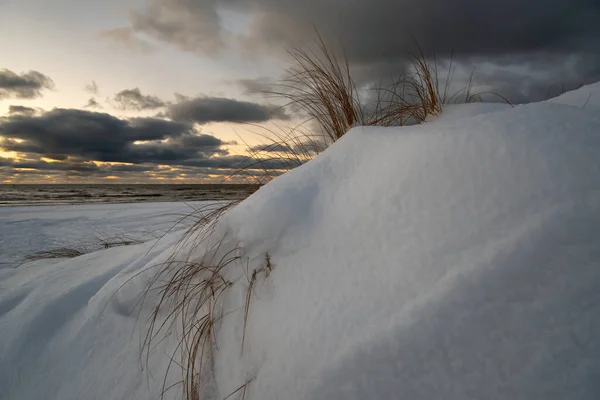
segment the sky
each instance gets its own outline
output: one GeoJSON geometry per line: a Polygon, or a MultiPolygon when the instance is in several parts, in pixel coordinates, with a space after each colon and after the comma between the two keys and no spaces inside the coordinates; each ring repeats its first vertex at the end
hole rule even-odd
{"type": "Polygon", "coordinates": [[[400,75],[409,68],[409,55],[416,50],[415,42],[442,66],[453,58],[453,84],[460,88],[473,72],[475,88],[482,92],[497,92],[514,103],[536,102],[600,78],[600,0],[220,0],[0,0],[0,183],[193,183],[222,182],[244,163],[247,147],[260,144],[257,125],[277,126],[294,124],[302,118],[276,99],[260,94],[260,90],[283,78],[291,61],[287,50],[294,47],[312,49],[316,30],[336,49],[345,49],[358,85],[365,88],[400,75]]]}

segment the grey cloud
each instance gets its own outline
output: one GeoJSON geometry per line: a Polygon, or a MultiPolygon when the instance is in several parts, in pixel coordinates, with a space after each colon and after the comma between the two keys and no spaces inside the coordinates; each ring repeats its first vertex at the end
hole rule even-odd
{"type": "MultiPolygon", "coordinates": [[[[560,68],[570,68],[570,58],[577,53],[583,60],[571,80],[589,83],[598,77],[594,68],[600,48],[600,2],[596,0],[451,0],[358,0],[354,1],[340,0],[309,1],[286,0],[147,0],[147,8],[133,13],[131,24],[133,29],[185,50],[216,54],[222,49],[241,44],[241,49],[259,57],[275,54],[282,56],[290,46],[310,46],[315,40],[314,26],[318,28],[329,43],[342,43],[350,58],[358,83],[366,85],[390,78],[396,78],[406,71],[407,54],[416,51],[415,38],[427,54],[435,53],[439,60],[454,54],[455,59],[465,62],[472,57],[486,58],[491,63],[501,63],[513,57],[524,59],[539,67],[548,56],[556,59],[560,68]],[[242,12],[249,16],[248,28],[241,37],[233,35],[223,24],[219,11],[227,8],[242,12]]],[[[537,86],[535,78],[529,78],[530,91],[522,91],[519,71],[515,69],[510,87],[504,88],[510,93],[524,92],[520,98],[529,99],[536,98],[548,81],[560,81],[561,75],[556,73],[537,86]]],[[[260,81],[247,80],[239,82],[249,93],[260,89],[260,81]]]]}
{"type": "Polygon", "coordinates": [[[40,160],[34,161],[16,162],[12,163],[12,168],[27,169],[33,169],[43,171],[65,171],[84,172],[88,172],[97,171],[98,167],[92,163],[77,163],[47,162],[40,160]]]}
{"type": "Polygon", "coordinates": [[[223,46],[222,30],[220,17],[216,10],[218,5],[240,4],[241,2],[234,0],[219,1],[215,0],[203,0],[199,1],[189,0],[149,0],[145,8],[133,11],[130,15],[131,24],[134,31],[146,34],[160,41],[175,44],[180,48],[186,51],[202,50],[208,53],[218,52],[223,46]]]}
{"type": "MultiPolygon", "coordinates": [[[[120,119],[105,113],[68,109],[56,109],[40,115],[15,114],[0,119],[0,149],[19,152],[25,161],[11,161],[9,166],[27,171],[31,169],[42,171],[52,171],[85,174],[108,173],[120,175],[152,170],[159,165],[166,165],[193,170],[203,169],[232,170],[251,166],[256,160],[243,156],[230,155],[223,146],[229,144],[213,136],[199,133],[189,124],[153,118],[120,119]],[[113,162],[133,164],[133,165],[96,166],[91,161],[113,162]],[[50,158],[61,162],[43,162],[40,157],[50,158]]],[[[283,165],[283,161],[265,159],[258,169],[280,169],[283,165]]],[[[3,159],[3,166],[7,166],[3,159]]]]}
{"type": "Polygon", "coordinates": [[[102,108],[101,104],[93,97],[91,98],[90,98],[84,107],[85,108],[102,108]]]}
{"type": "Polygon", "coordinates": [[[105,31],[101,34],[102,38],[125,47],[137,53],[153,53],[157,48],[153,44],[136,36],[133,29],[127,27],[123,28],[119,28],[105,31]]]}
{"type": "Polygon", "coordinates": [[[52,160],[59,161],[64,161],[68,159],[69,157],[68,155],[60,154],[50,154],[46,153],[48,154],[44,154],[44,157],[52,160]]]}
{"type": "Polygon", "coordinates": [[[200,97],[191,99],[183,99],[176,103],[169,105],[168,114],[173,120],[184,122],[203,124],[214,122],[232,122],[243,123],[250,122],[254,123],[263,122],[273,119],[287,120],[289,117],[281,107],[269,105],[263,105],[255,103],[226,98],[210,97],[200,97]]]}
{"type": "Polygon", "coordinates": [[[9,160],[1,165],[19,169],[30,169],[42,171],[64,171],[86,173],[90,174],[91,173],[101,172],[109,174],[113,173],[130,172],[140,172],[153,171],[157,170],[157,166],[149,164],[139,165],[118,164],[114,165],[107,164],[103,165],[98,165],[92,162],[76,162],[67,160],[66,162],[48,162],[38,159],[34,159],[26,161],[18,162],[9,160]]]}
{"type": "Polygon", "coordinates": [[[25,73],[19,74],[16,73],[7,69],[0,69],[0,99],[11,98],[16,98],[29,99],[38,97],[42,95],[42,91],[46,89],[54,89],[54,83],[51,78],[37,71],[30,71],[25,73]]]}
{"type": "Polygon", "coordinates": [[[181,142],[182,146],[187,147],[217,147],[225,143],[213,136],[209,135],[201,134],[203,135],[190,135],[181,137],[181,142]]]}
{"type": "Polygon", "coordinates": [[[89,93],[93,95],[99,95],[100,92],[97,83],[94,81],[92,81],[91,84],[87,84],[84,86],[84,90],[89,93]]]}
{"type": "Polygon", "coordinates": [[[252,21],[248,36],[249,42],[295,44],[310,36],[314,25],[330,37],[341,40],[352,56],[367,60],[393,57],[414,49],[413,36],[418,39],[424,49],[441,54],[454,50],[457,54],[493,54],[526,50],[567,49],[591,41],[597,44],[600,27],[596,22],[600,14],[600,2],[589,0],[532,0],[525,2],[521,0],[430,0],[419,2],[407,0],[378,0],[368,1],[326,0],[322,1],[268,0],[230,1],[202,0],[147,0],[147,7],[132,14],[132,28],[188,50],[204,50],[224,45],[228,31],[224,29],[218,8],[231,8],[250,14],[252,21]]]}
{"type": "Polygon", "coordinates": [[[37,112],[37,110],[33,108],[28,107],[19,105],[10,105],[9,108],[9,113],[10,115],[14,114],[33,115],[37,112]]]}
{"type": "Polygon", "coordinates": [[[246,79],[239,79],[236,83],[244,89],[244,94],[258,94],[276,90],[274,89],[275,82],[271,79],[263,77],[258,78],[246,79]]]}
{"type": "Polygon", "coordinates": [[[136,164],[136,165],[119,164],[115,165],[110,165],[106,168],[102,168],[111,173],[129,172],[142,172],[153,171],[157,170],[157,166],[145,164],[143,165],[136,164]]]}
{"type": "MultiPolygon", "coordinates": [[[[0,135],[4,137],[0,147],[11,150],[27,153],[80,156],[89,160],[127,162],[133,159],[138,162],[146,156],[151,157],[150,153],[145,155],[144,151],[151,151],[133,144],[138,141],[161,141],[169,139],[174,141],[195,134],[193,128],[187,124],[151,118],[142,118],[123,120],[108,114],[69,109],[56,109],[39,116],[23,115],[18,114],[0,119],[0,135]],[[15,139],[22,139],[19,143],[15,139]]],[[[211,149],[221,143],[216,138],[207,147],[211,149]]],[[[157,154],[156,149],[152,154],[157,154]]]]}
{"type": "Polygon", "coordinates": [[[174,93],[174,94],[176,101],[176,102],[180,102],[185,101],[190,99],[190,96],[188,96],[178,93],[174,93]]]}
{"type": "Polygon", "coordinates": [[[0,161],[0,177],[26,181],[41,180],[45,180],[48,175],[55,179],[67,179],[70,183],[75,178],[79,178],[84,179],[88,183],[95,178],[101,179],[107,176],[120,176],[126,179],[131,180],[143,181],[148,179],[147,173],[160,171],[156,165],[108,165],[110,164],[99,165],[89,162],[48,162],[38,159],[35,159],[22,162],[17,162],[10,160],[4,162],[0,161]]]}
{"type": "Polygon", "coordinates": [[[155,96],[147,95],[142,94],[139,88],[134,88],[121,91],[115,95],[114,100],[119,108],[127,110],[135,110],[139,111],[144,110],[151,110],[161,108],[166,106],[166,102],[155,96]]]}
{"type": "MultiPolygon", "coordinates": [[[[512,103],[522,103],[547,99],[589,83],[600,81],[600,54],[592,54],[585,52],[578,52],[567,56],[549,53],[541,53],[531,57],[524,55],[514,55],[494,58],[493,60],[478,57],[469,59],[470,62],[458,66],[463,72],[463,82],[468,73],[474,69],[475,93],[480,86],[486,91],[499,94],[506,98],[512,103]]],[[[485,98],[492,101],[503,101],[498,97],[489,93],[485,98]]]]}
{"type": "Polygon", "coordinates": [[[128,182],[137,183],[150,181],[155,178],[160,178],[167,181],[177,179],[184,175],[187,183],[201,183],[206,182],[219,183],[219,179],[226,179],[228,183],[234,182],[241,183],[256,183],[254,177],[267,176],[272,177],[278,175],[280,171],[273,170],[269,171],[261,170],[241,170],[234,168],[191,167],[179,166],[175,169],[163,169],[151,164],[137,165],[85,165],[65,163],[61,165],[53,165],[59,163],[45,163],[41,161],[31,161],[18,165],[9,161],[0,161],[0,179],[12,179],[23,183],[39,181],[47,181],[48,176],[59,181],[67,180],[72,183],[78,180],[85,183],[103,182],[104,177],[117,175],[120,179],[116,182],[128,182]],[[20,169],[24,166],[34,168],[20,169]]]}
{"type": "Polygon", "coordinates": [[[124,161],[134,163],[150,162],[155,163],[173,165],[185,165],[190,160],[201,160],[208,159],[215,155],[224,155],[229,152],[211,143],[222,143],[217,139],[208,135],[202,135],[207,137],[205,141],[206,145],[198,145],[203,140],[199,140],[194,147],[185,145],[186,139],[190,139],[193,136],[187,136],[164,143],[147,143],[131,146],[116,159],[107,161],[124,161]]]}

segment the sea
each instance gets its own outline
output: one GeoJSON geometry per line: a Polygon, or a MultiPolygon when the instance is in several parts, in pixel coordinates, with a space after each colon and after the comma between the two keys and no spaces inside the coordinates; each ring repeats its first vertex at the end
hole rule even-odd
{"type": "Polygon", "coordinates": [[[177,202],[215,200],[234,200],[244,198],[248,196],[258,189],[259,185],[239,184],[86,184],[0,184],[0,207],[13,206],[28,206],[82,204],[120,203],[161,202],[177,202]]]}

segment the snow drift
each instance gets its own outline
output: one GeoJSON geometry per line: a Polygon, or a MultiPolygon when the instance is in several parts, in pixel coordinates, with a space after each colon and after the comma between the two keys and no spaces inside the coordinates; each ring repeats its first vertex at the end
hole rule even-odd
{"type": "MultiPolygon", "coordinates": [[[[210,240],[220,240],[223,252],[239,246],[245,263],[231,266],[226,273],[233,284],[221,302],[223,318],[217,324],[213,371],[202,391],[204,398],[287,399],[596,399],[600,397],[600,345],[596,339],[600,326],[600,115],[592,100],[600,95],[600,85],[588,86],[548,102],[517,106],[460,105],[433,122],[405,128],[355,128],[319,157],[271,182],[221,218],[210,240]],[[245,307],[252,270],[263,271],[267,254],[273,270],[269,275],[261,273],[252,287],[246,327],[245,307]]],[[[120,284],[151,263],[167,257],[177,237],[172,236],[145,256],[149,245],[96,253],[47,268],[36,264],[0,277],[0,397],[9,399],[44,398],[146,398],[159,392],[163,377],[155,374],[168,364],[167,351],[173,348],[173,340],[162,343],[151,364],[155,380],[145,381],[134,359],[140,353],[136,335],[130,335],[137,317],[118,306],[136,297],[148,276],[142,273],[121,289],[116,302],[109,297],[120,284]],[[102,314],[100,304],[110,304],[102,314]]],[[[210,241],[194,248],[192,257],[201,257],[210,241]]]]}

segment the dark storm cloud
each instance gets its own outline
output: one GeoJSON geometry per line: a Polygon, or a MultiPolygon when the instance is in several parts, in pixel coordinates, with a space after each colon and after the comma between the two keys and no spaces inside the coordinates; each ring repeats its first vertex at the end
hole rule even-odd
{"type": "MultiPolygon", "coordinates": [[[[600,53],[600,0],[423,0],[309,0],[305,1],[289,0],[146,0],[146,7],[132,12],[131,25],[134,30],[187,51],[203,52],[216,55],[223,49],[241,45],[241,50],[258,57],[275,54],[283,55],[285,48],[315,44],[315,26],[329,43],[343,45],[350,58],[357,83],[366,85],[397,77],[406,71],[408,54],[416,51],[415,38],[426,54],[436,54],[439,60],[453,53],[456,60],[465,62],[473,57],[485,58],[488,62],[501,63],[513,57],[525,57],[534,68],[542,67],[547,55],[556,56],[559,69],[574,69],[574,74],[564,79],[589,83],[599,75],[590,67],[600,53]],[[221,10],[232,10],[245,14],[249,20],[240,25],[247,27],[244,33],[232,33],[223,23],[221,10]],[[576,54],[582,59],[574,68],[568,59],[576,54]]],[[[549,82],[558,83],[562,78],[560,72],[544,79],[528,78],[528,92],[519,87],[522,76],[517,69],[513,74],[510,85],[504,89],[522,99],[536,99],[549,82]]],[[[248,93],[262,90],[259,80],[239,81],[248,93]]]]}
{"type": "Polygon", "coordinates": [[[59,161],[64,161],[68,159],[69,157],[68,155],[58,154],[44,154],[44,157],[52,160],[59,161]]]}
{"type": "Polygon", "coordinates": [[[125,164],[107,165],[98,165],[92,162],[48,162],[41,160],[32,160],[34,161],[16,162],[10,162],[3,165],[10,166],[15,169],[31,169],[41,171],[63,171],[85,173],[89,174],[98,173],[110,174],[126,172],[144,172],[157,170],[156,165],[129,165],[125,164]]]}
{"type": "Polygon", "coordinates": [[[92,143],[96,145],[104,143],[109,145],[113,143],[122,144],[132,141],[157,140],[180,136],[191,130],[190,125],[157,119],[147,118],[137,118],[129,120],[123,120],[108,114],[72,109],[55,109],[40,116],[30,116],[16,115],[0,119],[0,134],[7,136],[26,140],[33,139],[42,141],[47,147],[60,146],[70,146],[74,143],[92,143]]]}
{"type": "Polygon", "coordinates": [[[219,148],[222,143],[219,139],[209,135],[187,135],[171,140],[168,142],[150,142],[131,146],[112,159],[106,159],[103,161],[123,161],[133,163],[140,163],[149,162],[158,164],[175,165],[182,165],[191,160],[200,160],[207,159],[215,155],[223,155],[228,153],[226,150],[219,148]]]}
{"type": "Polygon", "coordinates": [[[62,179],[66,176],[85,176],[100,178],[111,175],[129,179],[147,180],[154,176],[175,177],[180,173],[207,179],[209,175],[227,176],[240,169],[250,167],[258,161],[260,165],[257,170],[277,170],[286,166],[285,160],[258,160],[245,156],[231,155],[224,146],[229,144],[213,136],[199,133],[190,124],[153,118],[121,119],[108,114],[69,109],[56,109],[39,115],[15,114],[0,118],[0,149],[20,153],[19,160],[1,159],[6,178],[22,176],[30,180],[39,179],[48,174],[62,179]],[[177,168],[181,172],[166,173],[169,168],[177,168]],[[48,158],[59,162],[47,162],[48,158]]]}
{"type": "MultiPolygon", "coordinates": [[[[79,181],[88,183],[93,182],[101,182],[108,176],[121,178],[115,182],[147,182],[157,178],[166,181],[179,180],[183,178],[189,183],[212,182],[228,179],[228,182],[237,181],[241,183],[254,182],[254,177],[267,175],[272,176],[280,174],[281,170],[251,169],[241,169],[233,164],[230,168],[203,166],[176,166],[176,168],[166,168],[150,164],[122,165],[111,165],[107,164],[99,165],[92,163],[50,163],[39,160],[20,162],[0,158],[0,179],[7,179],[23,183],[45,181],[49,179],[64,180],[71,182],[79,181]]],[[[236,158],[229,161],[233,163],[239,160],[236,158]]],[[[241,160],[247,164],[248,160],[241,160]]]]}
{"type": "Polygon", "coordinates": [[[29,115],[33,115],[37,112],[36,109],[24,106],[18,105],[10,105],[9,108],[9,114],[18,114],[29,115]]]}
{"type": "Polygon", "coordinates": [[[139,111],[146,110],[154,110],[166,106],[166,102],[155,96],[142,94],[139,88],[134,88],[121,91],[115,95],[114,100],[117,105],[117,107],[126,110],[135,110],[139,111]]]}
{"type": "Polygon", "coordinates": [[[179,157],[184,159],[200,155],[204,156],[222,152],[219,148],[223,143],[218,139],[208,135],[198,135],[189,124],[150,118],[140,118],[125,120],[103,113],[69,109],[56,109],[39,116],[15,114],[0,119],[0,136],[4,136],[0,146],[7,150],[44,155],[65,155],[81,157],[88,160],[126,162],[133,162],[175,160],[179,157]],[[139,140],[146,143],[136,144],[139,140]]]}
{"type": "Polygon", "coordinates": [[[108,164],[98,165],[92,162],[78,162],[69,160],[65,162],[48,162],[38,159],[17,162],[13,160],[5,159],[0,159],[0,178],[7,179],[30,180],[46,180],[50,177],[57,180],[68,179],[70,183],[74,179],[82,179],[86,182],[94,181],[95,178],[100,179],[110,176],[120,176],[126,179],[142,181],[148,180],[149,176],[147,173],[160,173],[162,170],[155,165],[148,164],[144,165],[127,165],[123,164],[111,165],[108,164]]]}
{"type": "MultiPolygon", "coordinates": [[[[535,55],[528,55],[524,54],[496,57],[493,61],[479,57],[470,58],[469,63],[464,63],[457,68],[462,71],[462,78],[458,77],[457,82],[463,82],[462,89],[469,73],[474,72],[475,92],[482,90],[497,93],[514,103],[519,103],[542,100],[557,96],[566,91],[575,89],[585,84],[600,81],[600,53],[596,54],[587,52],[576,52],[569,55],[564,55],[553,53],[539,53],[535,55]]],[[[488,94],[483,97],[488,101],[503,101],[498,96],[488,94]]]]}
{"type": "Polygon", "coordinates": [[[276,119],[285,120],[289,118],[284,109],[278,106],[266,105],[226,98],[210,97],[200,97],[191,99],[181,99],[179,102],[169,105],[168,114],[173,120],[192,123],[204,124],[214,122],[229,122],[242,123],[251,122],[255,123],[267,121],[271,119],[276,119]]]}
{"type": "Polygon", "coordinates": [[[85,172],[91,172],[98,171],[99,167],[92,163],[71,163],[47,162],[39,160],[34,161],[18,162],[12,163],[12,167],[18,169],[33,169],[41,171],[62,171],[85,172]]]}
{"type": "Polygon", "coordinates": [[[440,54],[454,50],[459,54],[491,54],[530,50],[562,49],[580,46],[590,41],[597,43],[600,27],[597,22],[600,15],[600,2],[593,0],[501,0],[427,0],[418,2],[414,0],[366,0],[358,1],[336,0],[251,0],[247,1],[185,0],[147,0],[147,8],[132,13],[132,29],[174,44],[185,50],[210,51],[226,42],[228,30],[223,28],[219,10],[229,8],[249,13],[252,19],[247,43],[297,43],[310,34],[314,25],[330,37],[341,40],[348,49],[351,56],[367,60],[382,58],[388,59],[414,49],[413,36],[417,38],[424,49],[440,54]]]}
{"type": "Polygon", "coordinates": [[[108,176],[115,176],[128,180],[144,181],[158,177],[169,180],[174,179],[182,174],[193,183],[195,179],[215,179],[230,177],[242,178],[267,175],[272,176],[279,174],[290,165],[282,161],[265,159],[258,166],[255,159],[242,156],[226,156],[216,159],[189,161],[184,165],[177,165],[167,168],[153,164],[96,164],[92,162],[80,162],[68,160],[64,162],[47,162],[38,158],[25,161],[16,161],[0,157],[0,169],[3,173],[3,178],[10,178],[19,175],[25,175],[32,179],[50,175],[58,179],[77,176],[89,179],[100,178],[108,176]]]}
{"type": "Polygon", "coordinates": [[[0,69],[0,99],[11,98],[16,98],[29,99],[38,97],[42,95],[41,92],[46,89],[54,89],[54,83],[51,78],[37,71],[30,71],[25,73],[19,74],[16,73],[7,69],[0,69]]]}
{"type": "Polygon", "coordinates": [[[157,167],[154,165],[134,165],[119,164],[113,165],[103,166],[102,169],[111,173],[132,172],[144,172],[157,170],[157,167]]]}

